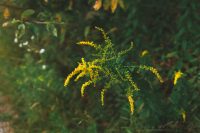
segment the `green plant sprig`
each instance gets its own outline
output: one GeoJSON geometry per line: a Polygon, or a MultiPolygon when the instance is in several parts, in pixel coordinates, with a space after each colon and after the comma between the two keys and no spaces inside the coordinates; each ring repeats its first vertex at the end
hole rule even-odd
{"type": "Polygon", "coordinates": [[[95,57],[92,61],[88,62],[83,58],[82,59],[78,66],[68,75],[65,81],[64,86],[68,86],[71,79],[75,76],[76,76],[75,80],[73,81],[77,82],[80,78],[84,77],[88,77],[90,79],[89,80],[82,84],[81,91],[81,96],[84,96],[84,94],[86,87],[92,85],[93,83],[94,87],[98,81],[104,84],[104,86],[101,90],[101,99],[102,107],[104,104],[104,97],[105,93],[108,89],[112,87],[111,83],[117,83],[121,85],[122,84],[126,86],[127,86],[126,93],[127,98],[130,106],[130,112],[133,113],[134,111],[134,104],[133,93],[140,90],[136,82],[135,82],[133,77],[134,77],[132,73],[137,70],[144,70],[152,72],[158,79],[161,83],[164,81],[156,69],[150,66],[134,64],[130,66],[121,64],[120,61],[123,57],[125,55],[133,49],[133,42],[129,48],[119,52],[116,51],[112,42],[105,32],[102,28],[97,27],[95,28],[101,32],[104,39],[104,44],[100,45],[95,43],[91,41],[83,41],[76,43],[78,44],[83,46],[83,45],[92,47],[97,50],[95,52],[95,57]],[[136,68],[132,70],[134,71],[130,71],[130,68],[136,68]]]}

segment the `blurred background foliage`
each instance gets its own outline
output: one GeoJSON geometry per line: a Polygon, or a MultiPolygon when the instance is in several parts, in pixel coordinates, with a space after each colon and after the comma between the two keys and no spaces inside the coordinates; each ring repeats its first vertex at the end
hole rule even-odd
{"type": "Polygon", "coordinates": [[[1,25],[0,30],[0,92],[11,97],[13,106],[17,113],[17,117],[9,117],[12,121],[16,132],[23,133],[56,133],[79,132],[124,132],[128,133],[135,132],[175,132],[179,133],[188,132],[194,133],[200,131],[200,117],[199,113],[200,109],[200,88],[200,61],[200,4],[199,0],[96,0],[39,0],[35,1],[31,0],[0,0],[0,21],[1,25]],[[88,95],[81,99],[79,88],[81,84],[75,83],[69,87],[63,87],[63,83],[66,76],[77,66],[77,62],[83,57],[89,58],[91,52],[89,48],[81,47],[76,45],[77,42],[83,40],[92,40],[98,42],[102,41],[101,35],[94,28],[96,25],[105,29],[118,50],[127,49],[130,45],[130,41],[134,42],[134,50],[135,54],[129,53],[126,62],[138,62],[156,67],[164,78],[165,82],[161,85],[155,84],[153,79],[149,74],[150,82],[154,85],[138,80],[138,83],[141,89],[137,95],[135,101],[136,110],[133,115],[130,114],[127,99],[124,98],[121,93],[115,90],[118,86],[114,87],[105,94],[105,106],[101,107],[99,95],[96,90],[88,89],[88,95]],[[173,81],[174,72],[179,70],[183,71],[183,78],[182,76],[175,87],[173,81]]]}

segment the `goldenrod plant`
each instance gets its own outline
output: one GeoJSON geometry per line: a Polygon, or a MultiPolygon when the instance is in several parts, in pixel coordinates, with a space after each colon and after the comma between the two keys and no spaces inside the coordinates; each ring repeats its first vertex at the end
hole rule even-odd
{"type": "Polygon", "coordinates": [[[183,74],[180,70],[176,72],[175,71],[174,78],[174,82],[173,80],[174,85],[176,85],[178,80],[183,76],[183,74]]]}
{"type": "Polygon", "coordinates": [[[87,77],[89,81],[87,81],[82,84],[81,91],[81,95],[83,98],[85,91],[85,89],[89,86],[93,85],[93,87],[99,87],[95,85],[100,82],[105,84],[103,88],[99,88],[101,92],[101,101],[102,107],[104,104],[104,96],[106,91],[111,87],[111,83],[115,82],[116,83],[120,85],[123,84],[128,87],[122,89],[126,89],[126,94],[128,101],[130,105],[130,109],[131,115],[134,111],[134,101],[133,94],[140,90],[137,84],[134,79],[134,75],[133,73],[137,71],[137,72],[145,70],[153,73],[162,84],[163,80],[156,68],[142,64],[123,65],[119,63],[120,59],[121,61],[124,55],[125,55],[133,49],[133,44],[132,42],[130,48],[127,49],[119,52],[115,50],[114,45],[111,40],[108,36],[107,33],[101,28],[97,27],[95,28],[101,32],[103,36],[104,42],[103,44],[97,44],[91,41],[81,41],[76,44],[83,46],[88,46],[92,47],[96,50],[95,53],[95,58],[91,61],[87,61],[83,58],[82,57],[81,62],[79,62],[77,67],[69,74],[65,80],[64,85],[64,86],[68,86],[72,78],[75,77],[74,81],[76,82],[77,81],[83,77],[87,77]]]}
{"type": "MultiPolygon", "coordinates": [[[[188,132],[199,133],[200,117],[199,111],[200,103],[199,99],[200,85],[199,59],[200,51],[199,47],[200,41],[199,35],[200,31],[199,16],[200,2],[197,0],[180,0],[182,2],[162,0],[152,1],[130,0],[39,0],[35,1],[31,0],[0,0],[0,90],[0,96],[9,95],[15,113],[8,118],[6,114],[6,120],[12,121],[15,133],[59,133],[78,132],[92,133],[129,132],[133,133],[142,132],[166,131],[171,132],[175,131],[182,133],[188,132]],[[108,42],[104,42],[94,29],[94,25],[105,27],[107,34],[111,37],[114,53],[108,45],[108,42]],[[77,67],[79,68],[68,79],[67,87],[63,87],[63,79],[77,67]],[[158,71],[162,76],[161,80],[157,79],[158,71]],[[79,45],[75,45],[74,42],[82,41],[79,45]],[[131,40],[134,40],[134,45],[130,45],[131,40]],[[158,69],[156,72],[152,67],[158,69]],[[159,82],[164,80],[161,85],[159,82]],[[102,60],[98,62],[94,60],[102,60]]],[[[0,112],[0,121],[4,122],[5,118],[0,112]]]]}

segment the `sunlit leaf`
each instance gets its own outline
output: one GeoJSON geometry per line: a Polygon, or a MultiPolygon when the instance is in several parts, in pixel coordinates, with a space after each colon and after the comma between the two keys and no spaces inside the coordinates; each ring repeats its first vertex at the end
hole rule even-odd
{"type": "Polygon", "coordinates": [[[111,9],[112,13],[114,13],[116,9],[118,4],[118,0],[112,0],[111,3],[111,9]]]}
{"type": "Polygon", "coordinates": [[[125,6],[123,0],[118,0],[118,2],[119,6],[123,9],[125,9],[125,6]]]}
{"type": "Polygon", "coordinates": [[[103,4],[104,10],[108,10],[110,5],[110,0],[105,0],[103,4]]]}
{"type": "Polygon", "coordinates": [[[24,11],[21,15],[22,20],[24,18],[26,18],[32,16],[35,12],[35,11],[31,9],[28,9],[24,11]]]}
{"type": "Polygon", "coordinates": [[[96,0],[96,1],[93,7],[95,9],[93,10],[97,10],[96,11],[100,9],[102,5],[102,0],[96,0]]]}

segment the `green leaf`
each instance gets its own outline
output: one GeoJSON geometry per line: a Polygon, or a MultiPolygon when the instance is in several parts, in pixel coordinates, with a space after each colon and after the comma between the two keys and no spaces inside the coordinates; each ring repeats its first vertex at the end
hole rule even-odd
{"type": "Polygon", "coordinates": [[[85,26],[84,35],[86,37],[87,37],[90,31],[90,27],[88,25],[86,28],[85,26]]]}
{"type": "Polygon", "coordinates": [[[25,10],[21,15],[22,20],[23,18],[27,18],[31,16],[35,13],[35,11],[31,9],[26,9],[28,10],[25,10]]]}
{"type": "Polygon", "coordinates": [[[55,25],[54,25],[50,23],[46,25],[47,32],[48,30],[53,36],[57,37],[58,35],[57,29],[56,29],[55,25]]]}
{"type": "Polygon", "coordinates": [[[11,21],[12,24],[15,24],[20,22],[20,20],[16,20],[14,17],[11,21]]]}
{"type": "Polygon", "coordinates": [[[26,26],[23,24],[19,24],[18,26],[18,30],[17,28],[15,35],[16,33],[16,36],[18,39],[22,37],[23,35],[24,37],[26,26]]]}
{"type": "Polygon", "coordinates": [[[55,26],[53,29],[53,36],[57,37],[58,35],[57,34],[57,30],[55,26]]]}
{"type": "Polygon", "coordinates": [[[166,55],[167,58],[176,57],[177,57],[177,52],[175,51],[176,52],[171,52],[166,55]]]}

